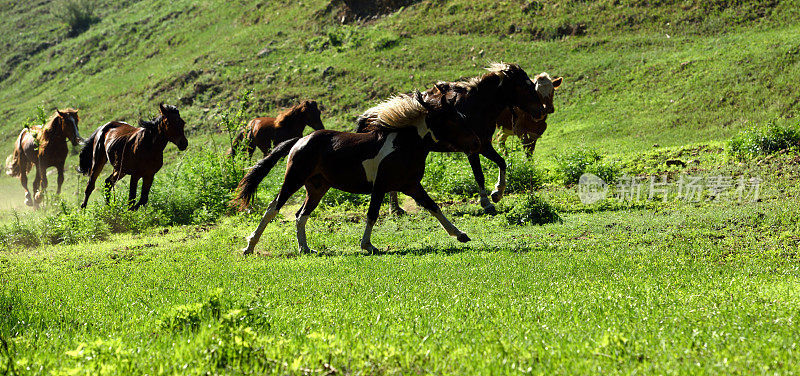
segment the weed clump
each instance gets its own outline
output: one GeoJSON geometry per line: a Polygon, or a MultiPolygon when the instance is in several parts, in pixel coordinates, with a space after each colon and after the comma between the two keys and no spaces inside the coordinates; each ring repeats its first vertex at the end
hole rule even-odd
{"type": "Polygon", "coordinates": [[[554,207],[538,195],[534,194],[528,194],[517,201],[511,209],[504,215],[509,224],[520,225],[541,225],[551,223],[561,222],[561,219],[554,207]]]}
{"type": "Polygon", "coordinates": [[[581,149],[570,153],[563,154],[558,157],[558,165],[556,171],[563,181],[565,185],[573,185],[578,183],[581,175],[588,173],[595,174],[607,183],[611,183],[615,181],[619,173],[619,167],[612,161],[606,161],[597,151],[581,149]]]}
{"type": "Polygon", "coordinates": [[[55,10],[56,14],[61,15],[68,29],[68,36],[72,37],[76,36],[89,29],[94,24],[101,20],[93,14],[93,5],[90,1],[84,0],[70,0],[62,3],[55,10]]]}
{"type": "Polygon", "coordinates": [[[747,130],[740,133],[729,141],[727,147],[729,154],[738,159],[743,159],[763,155],[767,155],[784,150],[800,147],[800,131],[796,127],[780,126],[775,124],[771,124],[764,128],[747,130]]]}

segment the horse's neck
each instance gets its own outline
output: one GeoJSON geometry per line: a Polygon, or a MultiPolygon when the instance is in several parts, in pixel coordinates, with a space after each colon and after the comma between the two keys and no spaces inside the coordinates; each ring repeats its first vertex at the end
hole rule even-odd
{"type": "Polygon", "coordinates": [[[42,126],[39,137],[41,139],[46,139],[51,141],[64,140],[66,143],[66,136],[63,130],[63,126],[60,124],[56,127],[55,121],[48,126],[46,124],[42,126]]]}
{"type": "Polygon", "coordinates": [[[164,131],[161,128],[161,124],[159,124],[154,128],[145,128],[144,130],[143,141],[149,146],[153,148],[157,151],[162,151],[167,147],[168,141],[164,131]]]}
{"type": "Polygon", "coordinates": [[[501,85],[502,81],[495,81],[498,79],[493,77],[491,82],[482,82],[470,93],[469,104],[466,112],[471,112],[472,117],[476,115],[482,118],[482,123],[486,123],[494,128],[494,124],[497,119],[505,108],[510,104],[505,103],[501,85]]]}

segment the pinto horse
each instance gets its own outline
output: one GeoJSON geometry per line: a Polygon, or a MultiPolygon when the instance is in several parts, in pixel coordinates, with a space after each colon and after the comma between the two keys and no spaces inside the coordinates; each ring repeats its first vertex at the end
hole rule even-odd
{"type": "MultiPolygon", "coordinates": [[[[498,118],[496,122],[496,126],[499,132],[495,138],[505,151],[505,142],[509,136],[517,136],[520,140],[527,156],[531,157],[534,153],[537,140],[541,137],[547,128],[546,117],[537,121],[529,114],[514,107],[510,107],[503,111],[498,118]]],[[[533,80],[534,84],[548,80],[553,84],[553,90],[557,90],[560,86],[563,80],[561,77],[553,79],[546,73],[542,73],[533,80]]],[[[552,110],[552,94],[548,97],[541,98],[546,102],[544,106],[549,106],[552,110]]]]}
{"type": "Polygon", "coordinates": [[[64,178],[64,166],[68,152],[67,139],[75,146],[81,141],[77,126],[79,121],[78,110],[71,109],[57,110],[44,125],[23,129],[15,141],[14,151],[7,159],[7,175],[14,177],[19,177],[25,192],[25,203],[29,206],[38,206],[42,199],[43,193],[47,186],[46,168],[51,167],[56,167],[58,173],[57,186],[57,193],[60,194],[64,178]],[[27,174],[34,164],[36,168],[36,176],[33,183],[34,197],[32,198],[27,186],[27,174]]]}
{"type": "Polygon", "coordinates": [[[252,119],[245,128],[235,138],[233,146],[227,153],[232,156],[243,147],[248,153],[251,158],[256,146],[260,149],[264,155],[268,154],[273,145],[277,145],[289,139],[302,136],[303,129],[307,125],[316,130],[324,129],[321,119],[321,114],[316,101],[304,100],[299,104],[279,114],[277,118],[263,117],[252,119]]]}
{"type": "Polygon", "coordinates": [[[159,114],[153,121],[140,120],[140,128],[123,122],[113,121],[100,127],[90,136],[80,154],[79,172],[89,176],[89,180],[81,207],[85,209],[89,198],[95,187],[95,183],[107,162],[111,163],[114,172],[105,180],[106,203],[108,203],[113,185],[127,174],[131,176],[129,196],[129,206],[134,204],[139,179],[142,179],[142,191],[139,201],[131,208],[135,210],[147,203],[154,176],[163,165],[163,152],[168,142],[172,142],[182,151],[189,147],[184,131],[185,124],[176,106],[159,104],[159,114]]]}
{"type": "Polygon", "coordinates": [[[278,145],[270,154],[255,165],[240,182],[236,199],[243,208],[253,199],[259,184],[280,159],[288,155],[284,182],[277,197],[268,207],[255,231],[248,238],[248,244],[243,254],[251,254],[265,227],[278,213],[293,193],[305,185],[306,199],[296,214],[297,239],[300,253],[311,252],[306,240],[305,225],[308,217],[331,187],[348,192],[371,195],[365,230],[360,245],[363,250],[373,252],[378,249],[370,243],[372,229],[377,220],[381,204],[386,192],[399,191],[412,197],[438,220],[447,233],[462,242],[471,240],[466,234],[456,228],[443,214],[421,185],[427,155],[434,144],[445,145],[461,152],[476,152],[480,147],[480,141],[473,131],[463,124],[464,118],[448,102],[438,98],[435,102],[425,101],[419,91],[411,95],[399,95],[369,110],[357,122],[373,127],[371,132],[353,133],[325,130],[316,131],[302,138],[294,138],[278,145]]]}

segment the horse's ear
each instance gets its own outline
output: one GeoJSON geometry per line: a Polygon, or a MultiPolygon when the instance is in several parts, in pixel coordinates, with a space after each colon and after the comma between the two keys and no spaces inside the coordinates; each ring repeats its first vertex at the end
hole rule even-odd
{"type": "Polygon", "coordinates": [[[559,77],[553,80],[552,79],[552,83],[554,87],[554,89],[558,89],[559,88],[563,81],[563,77],[559,77]]]}
{"type": "Polygon", "coordinates": [[[65,118],[67,117],[67,114],[57,109],[56,111],[60,117],[65,118]]]}
{"type": "Polygon", "coordinates": [[[163,102],[159,103],[159,110],[162,115],[166,116],[167,111],[168,112],[163,102]]]}
{"type": "Polygon", "coordinates": [[[415,100],[421,104],[427,111],[431,111],[435,108],[428,103],[427,103],[423,97],[422,93],[419,91],[415,90],[414,94],[415,100]]]}
{"type": "Polygon", "coordinates": [[[446,93],[447,89],[443,83],[439,82],[434,85],[434,95],[440,95],[444,96],[446,93]]]}

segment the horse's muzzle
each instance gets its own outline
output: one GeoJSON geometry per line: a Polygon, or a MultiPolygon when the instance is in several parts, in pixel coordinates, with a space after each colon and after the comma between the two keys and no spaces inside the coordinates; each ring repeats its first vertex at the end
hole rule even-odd
{"type": "Polygon", "coordinates": [[[180,140],[176,145],[180,151],[183,151],[187,149],[188,145],[188,140],[184,138],[185,139],[180,140]]]}

